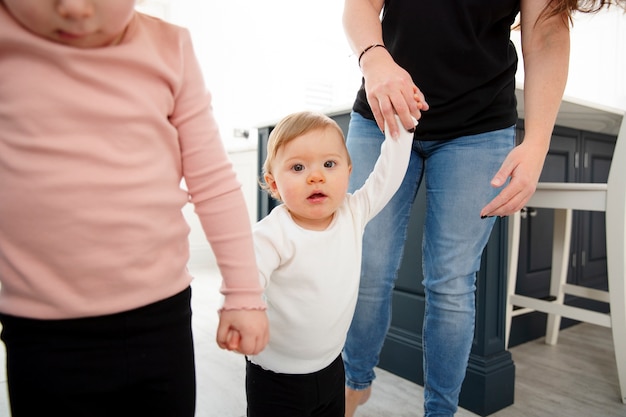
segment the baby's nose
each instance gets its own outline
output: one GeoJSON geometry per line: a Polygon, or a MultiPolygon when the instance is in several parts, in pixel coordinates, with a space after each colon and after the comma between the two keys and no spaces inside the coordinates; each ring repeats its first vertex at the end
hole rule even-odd
{"type": "Polygon", "coordinates": [[[314,170],[309,174],[308,178],[308,182],[311,183],[320,182],[324,182],[325,178],[323,174],[320,170],[314,170]]]}
{"type": "Polygon", "coordinates": [[[88,17],[92,15],[94,10],[93,5],[91,0],[62,0],[58,2],[57,8],[58,12],[61,16],[66,18],[79,19],[88,17]]]}

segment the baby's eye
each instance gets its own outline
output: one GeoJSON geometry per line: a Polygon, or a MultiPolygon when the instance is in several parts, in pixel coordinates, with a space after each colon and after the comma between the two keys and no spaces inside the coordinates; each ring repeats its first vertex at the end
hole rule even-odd
{"type": "Polygon", "coordinates": [[[304,165],[300,164],[294,164],[292,168],[293,171],[299,172],[304,170],[304,165]]]}
{"type": "Polygon", "coordinates": [[[325,168],[334,168],[332,167],[336,166],[336,162],[331,160],[325,162],[324,165],[325,168]]]}

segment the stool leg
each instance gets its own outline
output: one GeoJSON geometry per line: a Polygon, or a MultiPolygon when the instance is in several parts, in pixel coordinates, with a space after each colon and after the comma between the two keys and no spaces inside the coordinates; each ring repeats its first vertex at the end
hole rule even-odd
{"type": "Polygon", "coordinates": [[[508,217],[508,260],[507,283],[506,305],[505,314],[505,349],[508,349],[512,317],[513,305],[510,300],[510,295],[515,294],[519,254],[520,230],[521,215],[519,211],[508,217]]]}
{"type": "Polygon", "coordinates": [[[626,251],[626,208],[623,203],[614,210],[612,204],[607,204],[606,221],[607,254],[608,280],[610,306],[611,324],[620,391],[621,401],[626,405],[626,287],[626,261],[625,257],[626,251]]]}
{"type": "MultiPolygon", "coordinates": [[[[572,221],[572,209],[555,209],[554,214],[554,228],[551,275],[550,284],[550,295],[556,297],[554,303],[563,304],[565,295],[563,289],[564,284],[566,283],[569,263],[572,221]]],[[[552,345],[557,344],[558,335],[560,328],[561,316],[553,314],[548,314],[546,330],[546,343],[552,345]]]]}

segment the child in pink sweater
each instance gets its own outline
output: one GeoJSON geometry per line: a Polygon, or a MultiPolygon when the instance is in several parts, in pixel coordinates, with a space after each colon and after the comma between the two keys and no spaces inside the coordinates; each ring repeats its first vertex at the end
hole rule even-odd
{"type": "Polygon", "coordinates": [[[219,346],[246,354],[259,354],[268,340],[267,322],[244,198],[222,144],[188,31],[134,11],[135,0],[0,0],[0,316],[7,353],[8,385],[13,416],[53,415],[74,416],[193,416],[195,404],[195,376],[191,326],[188,227],[180,209],[188,202],[193,203],[223,275],[224,304],[221,309],[217,340],[219,346]],[[188,189],[180,188],[183,177],[188,189]]]}

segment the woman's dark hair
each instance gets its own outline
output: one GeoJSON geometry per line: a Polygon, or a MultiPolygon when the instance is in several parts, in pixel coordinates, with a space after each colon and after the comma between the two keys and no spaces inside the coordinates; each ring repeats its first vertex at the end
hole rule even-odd
{"type": "Polygon", "coordinates": [[[539,20],[546,19],[556,16],[561,16],[565,24],[571,24],[572,20],[572,16],[574,12],[591,13],[597,12],[604,8],[608,8],[613,5],[621,7],[626,10],[626,0],[550,0],[545,8],[540,15],[539,20]]]}

